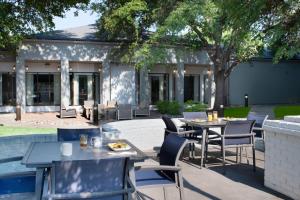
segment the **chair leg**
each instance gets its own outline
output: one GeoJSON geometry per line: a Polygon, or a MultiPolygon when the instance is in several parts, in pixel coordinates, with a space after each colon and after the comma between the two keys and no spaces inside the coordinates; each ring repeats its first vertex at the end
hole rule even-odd
{"type": "Polygon", "coordinates": [[[249,166],[249,159],[247,151],[248,152],[247,148],[246,147],[245,151],[246,155],[247,163],[249,166]]]}
{"type": "Polygon", "coordinates": [[[163,187],[164,200],[167,200],[167,193],[165,187],[163,187]]]}
{"type": "Polygon", "coordinates": [[[239,150],[237,146],[236,149],[236,163],[238,163],[239,150]]]}
{"type": "Polygon", "coordinates": [[[253,169],[254,173],[256,170],[256,164],[255,153],[255,149],[253,145],[252,149],[253,153],[253,169]]]}
{"type": "Polygon", "coordinates": [[[178,185],[180,196],[180,200],[184,200],[185,199],[184,194],[183,177],[182,179],[182,176],[181,171],[179,171],[178,174],[178,185]]]}
{"type": "Polygon", "coordinates": [[[225,150],[226,152],[224,145],[224,140],[222,143],[222,152],[223,166],[223,172],[225,175],[226,171],[226,164],[225,161],[226,163],[225,158],[226,154],[225,150]]]}

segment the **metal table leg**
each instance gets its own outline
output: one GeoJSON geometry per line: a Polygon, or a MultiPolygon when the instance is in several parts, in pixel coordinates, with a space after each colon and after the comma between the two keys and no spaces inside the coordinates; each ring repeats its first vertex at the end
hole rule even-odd
{"type": "Polygon", "coordinates": [[[44,168],[37,168],[36,171],[36,178],[35,193],[36,200],[41,200],[42,196],[42,192],[44,177],[44,168]]]}
{"type": "Polygon", "coordinates": [[[203,165],[204,167],[204,156],[206,141],[207,130],[205,129],[203,129],[202,138],[201,153],[201,160],[200,167],[201,169],[203,165]]]}

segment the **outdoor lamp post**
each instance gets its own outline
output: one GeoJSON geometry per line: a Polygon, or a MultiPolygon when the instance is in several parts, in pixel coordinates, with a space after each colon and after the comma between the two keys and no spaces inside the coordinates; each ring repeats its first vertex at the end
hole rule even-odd
{"type": "Polygon", "coordinates": [[[224,105],[220,105],[219,115],[220,117],[224,117],[224,105]]]}
{"type": "Polygon", "coordinates": [[[244,106],[247,107],[248,107],[248,94],[245,94],[244,97],[244,106]]]}

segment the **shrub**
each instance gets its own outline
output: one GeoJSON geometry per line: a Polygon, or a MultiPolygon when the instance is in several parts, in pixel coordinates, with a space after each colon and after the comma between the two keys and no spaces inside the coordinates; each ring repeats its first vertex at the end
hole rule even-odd
{"type": "Polygon", "coordinates": [[[285,117],[283,116],[290,115],[300,115],[300,105],[288,105],[286,106],[276,106],[274,109],[275,118],[278,119],[282,119],[285,117]]]}
{"type": "Polygon", "coordinates": [[[206,111],[208,107],[206,104],[203,104],[199,102],[191,101],[193,100],[189,100],[185,102],[184,108],[186,109],[183,109],[187,112],[199,112],[206,111]]]}
{"type": "Polygon", "coordinates": [[[160,101],[156,103],[158,110],[161,114],[177,115],[180,114],[180,104],[176,101],[160,101]]]}
{"type": "Polygon", "coordinates": [[[243,118],[247,117],[248,114],[250,110],[250,107],[229,107],[224,109],[224,117],[228,117],[243,118]]]}

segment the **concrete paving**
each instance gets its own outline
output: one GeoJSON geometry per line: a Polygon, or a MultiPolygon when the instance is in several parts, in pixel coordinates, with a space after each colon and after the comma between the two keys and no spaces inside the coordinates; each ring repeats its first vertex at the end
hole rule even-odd
{"type": "Polygon", "coordinates": [[[258,114],[266,114],[270,116],[267,118],[271,119],[275,119],[274,113],[273,111],[275,106],[269,105],[252,105],[251,108],[251,112],[254,112],[258,114]]]}

